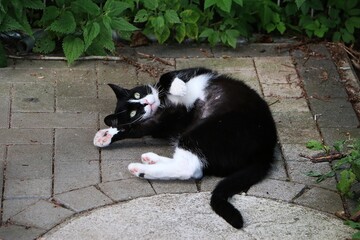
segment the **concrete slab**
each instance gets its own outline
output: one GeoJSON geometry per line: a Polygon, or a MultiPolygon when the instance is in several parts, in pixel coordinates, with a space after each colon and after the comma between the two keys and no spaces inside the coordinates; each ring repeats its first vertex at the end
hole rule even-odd
{"type": "Polygon", "coordinates": [[[210,194],[206,192],[193,194],[164,194],[146,198],[142,198],[95,210],[88,214],[76,217],[55,228],[39,239],[43,240],[72,239],[195,239],[274,239],[292,239],[296,240],[323,239],[344,239],[349,237],[354,231],[332,216],[311,209],[277,201],[247,196],[237,196],[231,201],[242,213],[246,224],[242,230],[234,229],[212,211],[208,203],[210,194]]]}

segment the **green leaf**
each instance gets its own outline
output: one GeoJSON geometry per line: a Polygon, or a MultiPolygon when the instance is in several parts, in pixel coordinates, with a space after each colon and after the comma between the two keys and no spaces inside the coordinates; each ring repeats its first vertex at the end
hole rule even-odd
{"type": "Polygon", "coordinates": [[[197,24],[193,23],[188,23],[185,25],[186,31],[186,35],[191,39],[197,39],[198,35],[198,28],[197,24]]]}
{"type": "Polygon", "coordinates": [[[49,34],[44,34],[41,38],[37,39],[36,40],[33,50],[35,52],[47,54],[53,52],[56,46],[56,44],[54,40],[53,40],[49,34]]]}
{"type": "Polygon", "coordinates": [[[101,44],[101,48],[104,48],[110,51],[114,51],[115,49],[114,40],[113,42],[112,34],[112,30],[105,27],[103,23],[101,22],[99,22],[100,28],[100,32],[98,36],[95,40],[94,42],[101,44]]]}
{"type": "Polygon", "coordinates": [[[161,29],[155,30],[155,35],[157,38],[160,44],[164,43],[170,36],[170,31],[168,27],[165,26],[160,30],[161,29]]]}
{"type": "Polygon", "coordinates": [[[123,18],[121,17],[117,18],[113,18],[111,22],[111,27],[116,30],[119,31],[127,31],[131,32],[137,30],[138,30],[138,28],[131,24],[123,18]]]}
{"type": "Polygon", "coordinates": [[[217,2],[217,0],[205,0],[204,7],[204,9],[206,9],[216,4],[217,2]]]}
{"type": "Polygon", "coordinates": [[[262,25],[265,26],[271,22],[272,22],[272,20],[274,13],[269,6],[265,5],[263,6],[259,9],[259,12],[262,25]]]}
{"type": "Polygon", "coordinates": [[[310,171],[304,174],[311,177],[319,177],[323,175],[322,173],[315,171],[310,171]]]}
{"type": "Polygon", "coordinates": [[[282,34],[286,31],[286,28],[285,23],[281,22],[279,23],[278,23],[276,27],[278,31],[282,34]]]}
{"type": "Polygon", "coordinates": [[[112,19],[109,17],[111,16],[105,15],[103,16],[102,17],[102,22],[104,27],[109,31],[113,30],[111,29],[111,25],[112,19]]]}
{"type": "Polygon", "coordinates": [[[231,9],[232,4],[232,0],[217,0],[216,3],[217,6],[222,10],[227,13],[229,13],[231,9]]]}
{"type": "Polygon", "coordinates": [[[64,11],[49,27],[49,29],[55,32],[63,33],[66,34],[75,32],[76,28],[76,24],[75,19],[73,15],[70,11],[64,11]]]}
{"type": "Polygon", "coordinates": [[[350,226],[351,228],[360,230],[360,224],[359,222],[355,222],[350,220],[348,220],[344,222],[344,224],[350,226]]]}
{"type": "Polygon", "coordinates": [[[332,39],[332,41],[337,42],[339,42],[341,39],[341,33],[337,31],[337,32],[334,33],[332,39]]]}
{"type": "Polygon", "coordinates": [[[305,0],[295,0],[296,5],[299,10],[300,8],[303,4],[304,4],[305,0]]]}
{"type": "Polygon", "coordinates": [[[188,10],[184,10],[184,11],[180,13],[180,16],[182,20],[182,22],[187,23],[195,23],[199,20],[200,16],[201,15],[197,12],[193,10],[189,9],[188,10]]]}
{"type": "Polygon", "coordinates": [[[88,47],[92,44],[93,40],[99,35],[100,31],[100,25],[96,22],[91,23],[87,24],[83,31],[84,43],[84,50],[86,51],[88,47]]]}
{"type": "Polygon", "coordinates": [[[345,195],[349,195],[352,184],[356,181],[356,177],[354,173],[350,170],[347,170],[347,169],[340,172],[340,177],[339,181],[337,185],[337,189],[343,194],[345,195]]]}
{"type": "Polygon", "coordinates": [[[170,24],[180,23],[181,23],[181,22],[176,11],[174,10],[166,10],[164,15],[167,22],[172,23],[170,24]]]}
{"type": "Polygon", "coordinates": [[[0,32],[5,32],[15,30],[24,30],[23,26],[15,19],[9,15],[7,14],[3,20],[0,25],[0,32]]]}
{"type": "Polygon", "coordinates": [[[63,40],[63,44],[62,45],[64,53],[67,59],[69,65],[71,64],[77,59],[84,53],[84,43],[80,38],[69,35],[70,36],[66,36],[63,40]]]}
{"type": "Polygon", "coordinates": [[[352,235],[352,239],[357,240],[355,239],[360,239],[360,231],[357,232],[352,235]]]}
{"type": "Polygon", "coordinates": [[[233,2],[234,2],[241,6],[242,8],[243,4],[243,1],[245,0],[233,0],[233,2]]]}
{"type": "Polygon", "coordinates": [[[139,10],[135,16],[134,21],[135,22],[146,22],[148,20],[149,16],[149,15],[146,9],[143,9],[139,10]]]}
{"type": "Polygon", "coordinates": [[[220,33],[218,31],[214,31],[208,38],[208,40],[211,46],[214,47],[220,40],[220,33]]]}
{"type": "Polygon", "coordinates": [[[159,16],[154,18],[151,20],[151,23],[153,27],[155,30],[156,31],[161,32],[165,25],[164,17],[163,16],[159,16]]]}
{"type": "Polygon", "coordinates": [[[183,42],[184,38],[185,40],[186,32],[186,28],[184,23],[180,23],[182,24],[177,25],[175,28],[176,33],[175,38],[179,43],[183,42]]]}
{"type": "Polygon", "coordinates": [[[199,36],[201,38],[205,37],[207,38],[213,34],[214,32],[214,30],[210,28],[207,28],[202,32],[201,33],[199,36]]]}
{"type": "Polygon", "coordinates": [[[151,10],[156,10],[158,8],[159,4],[158,0],[144,0],[144,7],[151,10]]]}
{"type": "Polygon", "coordinates": [[[268,23],[265,27],[265,28],[267,32],[268,33],[269,33],[275,30],[276,26],[272,23],[268,23]]]}
{"type": "Polygon", "coordinates": [[[121,15],[125,10],[131,8],[131,6],[129,3],[122,1],[120,1],[108,0],[104,7],[105,12],[111,17],[117,17],[121,15]]]}
{"type": "Polygon", "coordinates": [[[311,140],[307,142],[306,145],[307,148],[313,150],[322,150],[324,149],[324,145],[320,142],[316,140],[311,140]]]}
{"type": "Polygon", "coordinates": [[[354,36],[347,31],[346,29],[342,29],[341,34],[342,32],[342,38],[345,43],[347,43],[354,42],[355,40],[354,36]]]}
{"type": "Polygon", "coordinates": [[[345,26],[347,30],[350,34],[353,34],[354,33],[354,29],[356,28],[360,28],[360,17],[352,17],[348,18],[345,22],[345,26]]]}
{"type": "Polygon", "coordinates": [[[23,1],[23,6],[27,8],[39,10],[39,9],[43,9],[44,7],[44,2],[41,0],[25,0],[27,1],[23,1]]]}
{"type": "Polygon", "coordinates": [[[100,9],[97,4],[90,0],[77,0],[70,3],[74,6],[78,7],[82,12],[95,16],[99,14],[100,13],[100,9]]]}
{"type": "Polygon", "coordinates": [[[49,6],[44,9],[42,17],[40,20],[40,24],[43,26],[48,26],[49,22],[54,21],[60,14],[60,9],[55,6],[49,6]]]}

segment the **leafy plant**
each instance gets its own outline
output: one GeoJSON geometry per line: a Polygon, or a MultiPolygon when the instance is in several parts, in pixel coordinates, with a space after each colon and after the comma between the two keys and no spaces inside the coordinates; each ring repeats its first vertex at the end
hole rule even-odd
{"type": "Polygon", "coordinates": [[[129,23],[123,15],[126,10],[134,7],[131,2],[109,0],[102,6],[97,5],[93,0],[77,0],[73,1],[65,0],[56,0],[54,5],[45,6],[42,18],[38,21],[39,25],[45,29],[44,35],[35,42],[34,52],[49,53],[55,49],[57,41],[62,40],[62,47],[69,64],[73,63],[79,57],[84,54],[101,55],[106,55],[106,50],[111,52],[115,50],[115,46],[112,36],[113,30],[121,32],[131,32],[138,29],[129,23]]]}

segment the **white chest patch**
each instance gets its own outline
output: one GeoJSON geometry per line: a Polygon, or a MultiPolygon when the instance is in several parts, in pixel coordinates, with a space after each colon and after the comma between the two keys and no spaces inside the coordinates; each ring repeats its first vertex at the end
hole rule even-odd
{"type": "Polygon", "coordinates": [[[190,79],[187,83],[178,78],[175,78],[170,88],[170,94],[167,98],[174,104],[180,104],[184,105],[188,108],[191,108],[198,99],[205,100],[206,95],[205,93],[205,89],[208,85],[209,81],[212,77],[212,74],[203,74],[190,79]]]}

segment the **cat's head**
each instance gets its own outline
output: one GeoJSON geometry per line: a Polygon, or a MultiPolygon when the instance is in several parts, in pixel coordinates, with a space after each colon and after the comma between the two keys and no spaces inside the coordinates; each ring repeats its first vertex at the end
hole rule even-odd
{"type": "Polygon", "coordinates": [[[149,85],[139,86],[132,89],[126,89],[119,86],[112,84],[108,84],[114,92],[117,98],[117,103],[116,108],[114,114],[108,115],[104,120],[105,124],[112,127],[119,127],[142,121],[147,119],[154,115],[160,105],[159,95],[157,90],[153,87],[149,85]]]}

